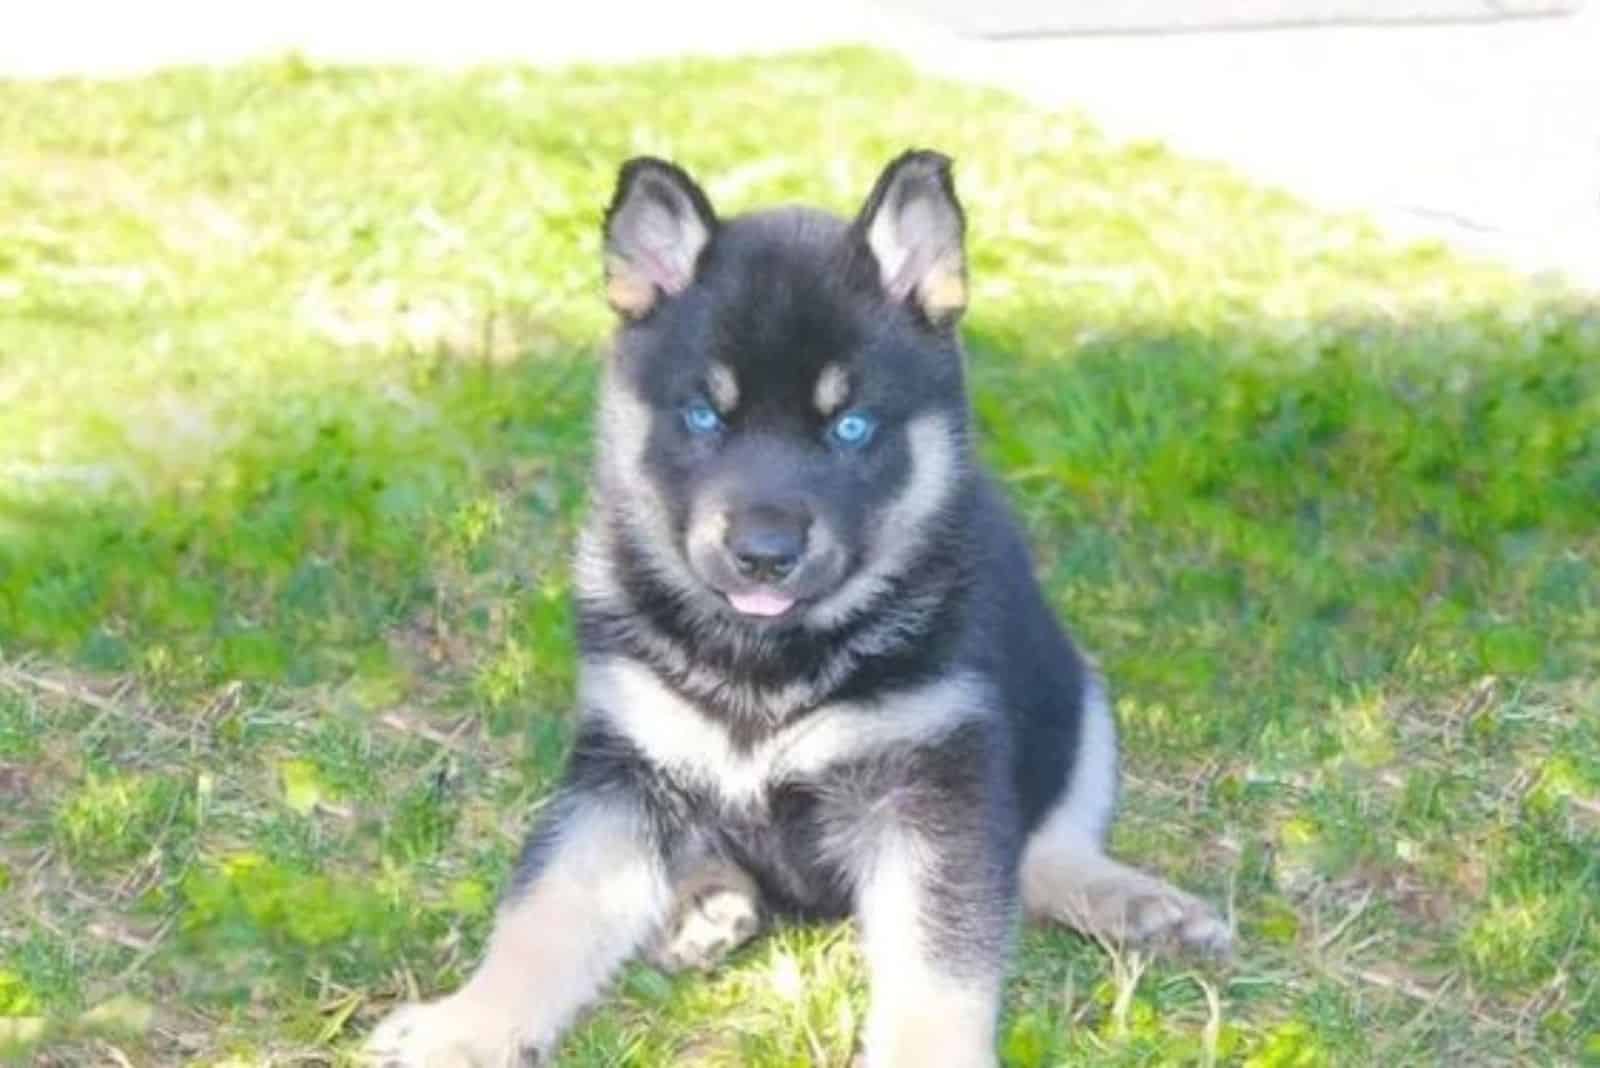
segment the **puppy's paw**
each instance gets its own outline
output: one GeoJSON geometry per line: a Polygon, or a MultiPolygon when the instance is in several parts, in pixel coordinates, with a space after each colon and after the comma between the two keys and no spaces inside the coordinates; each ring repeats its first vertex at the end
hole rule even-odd
{"type": "Polygon", "coordinates": [[[761,926],[760,903],[746,886],[709,886],[687,899],[650,954],[650,961],[663,971],[673,973],[688,970],[709,971],[756,934],[761,926]]]}
{"type": "Polygon", "coordinates": [[[507,1015],[471,1001],[458,994],[434,1002],[405,1004],[385,1018],[370,1035],[362,1051],[365,1063],[373,1068],[526,1068],[538,1064],[538,1054],[507,1015]]]}
{"type": "Polygon", "coordinates": [[[1230,951],[1233,939],[1232,929],[1219,912],[1207,902],[1176,887],[1151,877],[1141,877],[1097,885],[1085,898],[1083,915],[1084,925],[1095,933],[1116,943],[1162,949],[1173,949],[1223,956],[1230,951]]]}

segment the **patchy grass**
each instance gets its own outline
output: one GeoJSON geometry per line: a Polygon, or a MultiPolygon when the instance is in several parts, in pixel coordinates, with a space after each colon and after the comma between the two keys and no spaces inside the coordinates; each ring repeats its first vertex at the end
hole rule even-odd
{"type": "MultiPolygon", "coordinates": [[[[279,64],[117,83],[0,84],[0,1049],[35,1064],[322,1063],[339,1057],[393,998],[453,985],[472,963],[521,830],[561,763],[573,675],[565,562],[581,503],[589,404],[606,315],[596,289],[596,218],[619,158],[642,150],[673,155],[701,173],[724,208],[797,197],[851,210],[884,159],[909,143],[953,152],[973,221],[975,301],[968,328],[984,440],[1030,520],[1051,594],[1116,682],[1130,768],[1118,848],[1232,904],[1243,936],[1239,958],[1223,967],[1113,957],[1065,932],[1032,932],[1011,990],[1003,1044],[1009,1065],[1600,1063],[1600,317],[1594,307],[1426,247],[1406,247],[1150,145],[1112,146],[1074,117],[1032,111],[1001,95],[926,81],[876,54],[839,52],[764,63],[688,63],[556,73],[500,68],[458,76],[279,64]]],[[[781,931],[713,978],[672,981],[639,967],[568,1044],[561,1064],[845,1065],[857,1036],[865,995],[849,930],[781,931]]]]}

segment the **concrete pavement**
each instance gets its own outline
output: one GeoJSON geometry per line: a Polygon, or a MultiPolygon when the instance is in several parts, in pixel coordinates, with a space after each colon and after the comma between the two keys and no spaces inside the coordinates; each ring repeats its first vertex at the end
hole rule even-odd
{"type": "Polygon", "coordinates": [[[457,65],[491,61],[608,62],[687,52],[728,55],[860,41],[898,51],[929,71],[1009,88],[1045,105],[1080,107],[1112,135],[1161,139],[1185,154],[1227,161],[1246,173],[1336,209],[1365,211],[1403,236],[1435,237],[1528,271],[1562,273],[1587,287],[1600,289],[1600,2],[1570,17],[1459,24],[1331,26],[1291,29],[989,39],[965,35],[905,4],[812,0],[782,10],[736,0],[677,0],[673,4],[604,0],[559,9],[489,0],[455,0],[449,5],[361,0],[280,0],[268,5],[218,5],[205,0],[146,0],[133,6],[88,0],[58,0],[0,17],[0,76],[121,75],[175,63],[220,63],[294,50],[318,59],[457,65]]]}
{"type": "Polygon", "coordinates": [[[991,78],[1046,104],[1079,106],[1104,127],[1121,135],[1158,138],[1183,153],[1220,160],[1323,205],[1369,212],[1383,225],[1406,236],[1433,236],[1531,272],[1558,271],[1591,288],[1600,288],[1600,5],[1592,3],[1573,17],[1456,25],[1335,27],[1159,36],[1011,40],[983,45],[991,78]]]}

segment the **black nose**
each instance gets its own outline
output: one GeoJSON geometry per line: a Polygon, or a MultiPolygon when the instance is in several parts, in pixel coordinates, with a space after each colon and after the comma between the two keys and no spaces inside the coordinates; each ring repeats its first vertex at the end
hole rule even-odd
{"type": "Polygon", "coordinates": [[[761,505],[729,515],[724,541],[735,566],[744,577],[764,581],[777,581],[793,571],[804,553],[811,519],[808,513],[799,509],[761,505]]]}

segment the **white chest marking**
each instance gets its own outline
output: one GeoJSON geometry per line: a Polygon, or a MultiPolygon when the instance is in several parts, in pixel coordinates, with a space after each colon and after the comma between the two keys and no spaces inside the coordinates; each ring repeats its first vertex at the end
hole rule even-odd
{"type": "Polygon", "coordinates": [[[955,676],[869,702],[828,704],[746,752],[735,748],[726,730],[666,686],[648,667],[623,658],[585,663],[579,690],[584,716],[597,716],[635,745],[653,763],[705,786],[730,803],[757,803],[771,783],[781,779],[811,775],[837,764],[887,750],[932,742],[988,713],[989,698],[981,681],[969,675],[955,676]]]}

